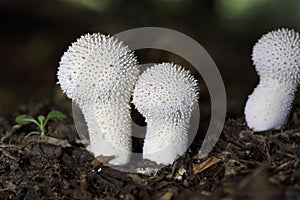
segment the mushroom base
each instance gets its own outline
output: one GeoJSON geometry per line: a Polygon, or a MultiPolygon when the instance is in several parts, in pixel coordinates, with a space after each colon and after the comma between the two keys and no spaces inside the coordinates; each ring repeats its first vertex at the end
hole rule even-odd
{"type": "Polygon", "coordinates": [[[91,152],[93,152],[95,156],[110,156],[115,157],[109,161],[109,164],[119,165],[123,165],[128,163],[130,159],[131,155],[131,122],[129,106],[124,105],[120,104],[96,104],[83,109],[83,113],[85,117],[87,123],[89,134],[91,146],[91,152]]]}
{"type": "Polygon", "coordinates": [[[245,117],[248,127],[254,131],[258,132],[273,129],[280,129],[287,122],[288,118],[290,112],[296,89],[297,88],[295,83],[290,81],[286,81],[267,78],[263,78],[265,79],[261,79],[259,85],[255,88],[253,93],[249,97],[245,107],[245,117]]]}
{"type": "Polygon", "coordinates": [[[187,149],[188,140],[187,131],[187,127],[181,123],[175,124],[168,122],[161,121],[157,120],[158,121],[147,121],[147,131],[143,149],[143,158],[148,159],[154,161],[159,164],[172,164],[177,157],[183,155],[187,149]]]}

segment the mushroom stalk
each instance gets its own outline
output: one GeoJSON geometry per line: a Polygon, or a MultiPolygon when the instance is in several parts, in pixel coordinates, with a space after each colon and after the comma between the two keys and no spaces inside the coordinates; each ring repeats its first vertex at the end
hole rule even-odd
{"type": "Polygon", "coordinates": [[[127,105],[123,105],[125,104],[120,102],[116,103],[102,103],[104,102],[89,106],[87,109],[83,109],[83,113],[86,121],[89,133],[91,149],[95,155],[110,156],[115,157],[109,163],[117,165],[120,165],[128,163],[131,155],[131,148],[132,144],[131,137],[131,120],[130,111],[127,105]]]}
{"type": "Polygon", "coordinates": [[[158,163],[171,164],[179,156],[184,154],[188,147],[188,123],[182,122],[175,124],[171,123],[166,120],[147,120],[147,131],[144,144],[143,151],[143,158],[148,159],[154,161],[158,163]]]}
{"type": "Polygon", "coordinates": [[[293,100],[297,89],[297,84],[293,81],[289,81],[287,80],[283,81],[265,77],[260,80],[258,85],[253,92],[249,97],[245,107],[245,117],[249,128],[250,128],[254,131],[262,131],[272,129],[280,129],[287,122],[288,118],[292,105],[293,100]]]}

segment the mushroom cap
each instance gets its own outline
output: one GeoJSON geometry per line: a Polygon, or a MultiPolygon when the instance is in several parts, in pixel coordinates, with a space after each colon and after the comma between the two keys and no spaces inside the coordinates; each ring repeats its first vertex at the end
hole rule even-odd
{"type": "Polygon", "coordinates": [[[275,31],[270,32],[262,36],[255,45],[253,49],[252,59],[256,68],[257,73],[261,76],[266,76],[277,79],[285,80],[287,79],[296,81],[298,84],[300,76],[300,47],[299,34],[293,30],[283,28],[275,31]]]}
{"type": "Polygon", "coordinates": [[[158,64],[146,69],[144,73],[142,73],[135,87],[133,97],[133,102],[140,113],[148,120],[162,120],[167,118],[177,122],[179,119],[183,119],[189,120],[190,116],[198,101],[198,87],[196,79],[185,69],[181,66],[171,63],[161,63],[163,64],[158,64]]]}
{"type": "Polygon", "coordinates": [[[77,103],[80,107],[98,101],[110,102],[123,101],[129,99],[135,83],[138,77],[139,72],[137,59],[132,51],[122,42],[118,41],[118,39],[98,33],[88,34],[82,36],[74,42],[62,56],[58,70],[58,82],[61,86],[62,90],[67,94],[67,96],[77,103]]]}

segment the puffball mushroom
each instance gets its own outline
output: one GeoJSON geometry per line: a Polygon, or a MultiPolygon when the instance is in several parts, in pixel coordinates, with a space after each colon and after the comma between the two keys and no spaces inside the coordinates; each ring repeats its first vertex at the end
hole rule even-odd
{"type": "Polygon", "coordinates": [[[73,100],[81,109],[86,120],[91,144],[91,151],[97,156],[113,156],[114,158],[109,163],[117,165],[125,164],[129,161],[131,153],[131,128],[130,105],[130,98],[139,74],[138,63],[134,53],[124,44],[115,38],[98,33],[82,35],[77,41],[73,43],[63,55],[61,59],[57,74],[60,86],[67,96],[73,100]]]}
{"type": "Polygon", "coordinates": [[[137,109],[145,118],[147,125],[147,129],[143,149],[143,158],[144,158],[154,161],[159,164],[170,164],[175,160],[177,156],[181,155],[187,150],[188,140],[188,133],[189,123],[193,109],[195,109],[198,102],[198,91],[197,82],[191,74],[181,66],[170,63],[164,63],[160,64],[157,64],[145,70],[141,75],[136,84],[133,95],[133,102],[137,109]]]}
{"type": "Polygon", "coordinates": [[[258,86],[254,90],[254,91],[249,97],[245,107],[245,118],[249,128],[250,128],[254,131],[263,131],[271,129],[279,129],[287,122],[296,90],[299,84],[300,72],[300,47],[299,34],[293,30],[284,29],[281,29],[267,33],[261,37],[255,45],[253,49],[252,59],[260,79],[258,86]]]}

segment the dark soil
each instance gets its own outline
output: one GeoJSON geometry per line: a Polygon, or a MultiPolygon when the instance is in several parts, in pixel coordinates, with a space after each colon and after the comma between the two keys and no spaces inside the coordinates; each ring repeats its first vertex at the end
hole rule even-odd
{"type": "MultiPolygon", "coordinates": [[[[22,126],[0,117],[0,199],[124,199],[128,200],[137,199],[158,199],[162,200],[181,199],[300,199],[300,109],[294,109],[291,119],[287,126],[282,131],[269,131],[261,133],[254,133],[247,128],[243,118],[227,120],[220,138],[214,149],[207,157],[199,159],[196,155],[192,154],[193,150],[177,160],[172,166],[166,166],[152,176],[148,176],[135,173],[127,173],[105,166],[91,155],[78,140],[76,130],[70,119],[65,122],[55,121],[50,121],[47,127],[47,137],[32,136],[25,140],[24,136],[36,128],[30,125],[22,126]]],[[[43,114],[48,109],[42,108],[32,112],[36,114],[43,114]]]]}

